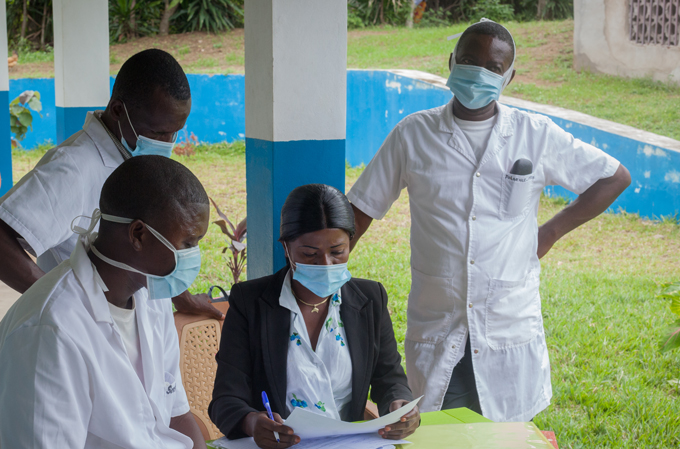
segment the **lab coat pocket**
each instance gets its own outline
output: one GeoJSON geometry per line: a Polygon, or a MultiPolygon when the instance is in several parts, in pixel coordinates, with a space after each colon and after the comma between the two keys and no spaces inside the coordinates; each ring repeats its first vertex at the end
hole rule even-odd
{"type": "Polygon", "coordinates": [[[507,173],[503,175],[501,191],[500,219],[513,219],[523,215],[527,210],[531,193],[533,181],[535,177],[533,174],[525,175],[516,175],[507,173]]]}
{"type": "Polygon", "coordinates": [[[539,270],[531,270],[524,280],[516,281],[491,280],[486,305],[485,332],[488,345],[492,350],[497,350],[526,345],[533,340],[540,331],[542,324],[539,289],[539,270]]]}
{"type": "Polygon", "coordinates": [[[452,290],[452,279],[426,275],[412,268],[412,282],[409,296],[407,312],[408,325],[405,339],[413,342],[428,343],[438,343],[444,339],[449,332],[454,312],[454,306],[452,290]]]}

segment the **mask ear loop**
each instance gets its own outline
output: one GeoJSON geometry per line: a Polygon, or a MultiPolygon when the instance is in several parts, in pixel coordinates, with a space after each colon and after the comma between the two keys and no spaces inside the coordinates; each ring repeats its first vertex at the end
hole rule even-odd
{"type": "Polygon", "coordinates": [[[101,211],[97,208],[93,210],[92,216],[81,215],[77,216],[73,219],[71,223],[70,228],[73,232],[79,235],[91,235],[94,229],[102,216],[101,211]],[[83,228],[74,224],[78,220],[81,218],[90,218],[90,224],[87,229],[83,228]]]}
{"type": "MultiPolygon", "coordinates": [[[[132,125],[130,117],[125,104],[126,103],[122,102],[126,113],[127,118],[132,130],[135,135],[136,139],[139,139],[139,137],[135,130],[133,125],[132,125]]],[[[122,132],[121,130],[121,134],[122,136],[122,132]]],[[[120,122],[119,125],[120,127],[120,122]]]]}
{"type": "Polygon", "coordinates": [[[294,261],[293,263],[291,256],[290,257],[290,252],[288,248],[287,243],[284,242],[283,244],[285,251],[286,254],[285,254],[291,266],[292,271],[296,271],[296,265],[294,261]]]}

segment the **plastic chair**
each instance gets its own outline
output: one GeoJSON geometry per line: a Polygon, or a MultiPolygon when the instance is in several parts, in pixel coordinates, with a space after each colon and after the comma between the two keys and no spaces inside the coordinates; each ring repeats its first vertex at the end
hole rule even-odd
{"type": "MultiPolygon", "coordinates": [[[[176,328],[179,336],[180,354],[180,370],[184,387],[186,391],[191,411],[202,433],[205,440],[213,440],[221,437],[222,435],[218,428],[213,424],[208,415],[208,407],[212,398],[213,387],[217,368],[215,357],[219,348],[223,321],[200,315],[192,315],[176,312],[174,315],[176,328]]],[[[230,304],[226,301],[213,303],[216,308],[226,314],[230,304]]]]}

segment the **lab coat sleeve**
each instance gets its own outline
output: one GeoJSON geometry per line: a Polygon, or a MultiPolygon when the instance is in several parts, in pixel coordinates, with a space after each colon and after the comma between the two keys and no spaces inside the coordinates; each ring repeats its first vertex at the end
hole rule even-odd
{"type": "Polygon", "coordinates": [[[79,166],[65,148],[54,148],[44,156],[35,168],[28,173],[4,196],[0,200],[0,219],[14,229],[30,246],[37,256],[67,240],[72,234],[70,226],[73,219],[82,214],[85,201],[86,189],[92,189],[87,184],[89,178],[87,173],[81,173],[79,166]]]}
{"type": "Polygon", "coordinates": [[[404,142],[400,125],[396,126],[386,139],[379,150],[353,186],[347,196],[350,201],[360,210],[375,219],[382,219],[389,210],[391,206],[399,197],[402,189],[406,187],[405,172],[406,159],[404,142]]]}
{"type": "Polygon", "coordinates": [[[0,448],[84,448],[92,407],[90,383],[86,363],[72,340],[57,328],[45,324],[18,329],[7,338],[0,352],[0,435],[0,448]]]}
{"type": "Polygon", "coordinates": [[[177,332],[174,321],[174,316],[172,312],[172,304],[171,299],[153,300],[167,302],[164,306],[163,313],[164,321],[165,343],[165,358],[164,363],[166,372],[172,375],[175,380],[176,389],[175,394],[175,399],[170,412],[170,417],[175,417],[183,415],[190,411],[190,407],[181,375],[179,341],[177,332]]]}
{"type": "Polygon", "coordinates": [[[398,351],[392,323],[389,311],[387,307],[388,297],[382,284],[378,284],[380,291],[380,302],[376,301],[376,316],[380,316],[379,325],[379,354],[371,380],[371,398],[378,406],[381,417],[389,412],[389,405],[396,400],[401,399],[409,401],[413,400],[412,392],[408,386],[407,377],[401,364],[401,357],[398,351]]]}
{"type": "Polygon", "coordinates": [[[542,158],[542,163],[545,176],[545,185],[559,185],[579,195],[585,191],[599,180],[613,176],[620,165],[619,161],[594,146],[577,139],[571,134],[563,130],[551,120],[547,120],[548,144],[542,158]]]}

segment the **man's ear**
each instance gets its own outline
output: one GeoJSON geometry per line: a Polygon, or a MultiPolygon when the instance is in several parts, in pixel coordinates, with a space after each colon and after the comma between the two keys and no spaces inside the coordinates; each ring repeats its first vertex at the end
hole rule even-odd
{"type": "Polygon", "coordinates": [[[140,220],[135,220],[129,225],[128,230],[129,239],[135,251],[139,252],[143,250],[144,244],[147,239],[148,231],[144,223],[140,220]]]}
{"type": "Polygon", "coordinates": [[[513,69],[512,75],[506,86],[510,84],[514,78],[516,74],[516,69],[513,69]]]}
{"type": "Polygon", "coordinates": [[[449,55],[448,66],[450,71],[452,70],[453,56],[453,52],[449,55]]]}
{"type": "Polygon", "coordinates": [[[126,118],[123,103],[120,99],[115,99],[110,102],[109,107],[110,115],[115,121],[119,121],[126,118]]]}

